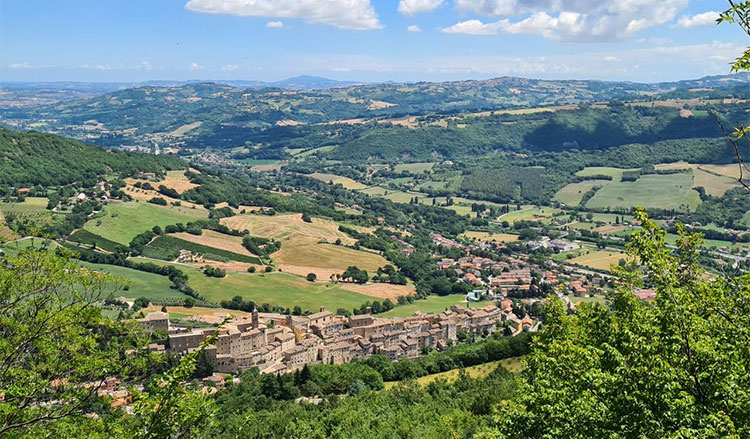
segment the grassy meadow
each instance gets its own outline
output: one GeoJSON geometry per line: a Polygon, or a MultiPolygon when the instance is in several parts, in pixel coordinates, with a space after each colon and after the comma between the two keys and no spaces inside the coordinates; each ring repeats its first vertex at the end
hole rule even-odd
{"type": "Polygon", "coordinates": [[[198,219],[205,218],[205,209],[192,209],[187,207],[159,206],[144,202],[127,202],[118,204],[110,204],[105,206],[102,216],[93,219],[85,224],[84,229],[112,241],[126,245],[137,235],[158,225],[163,228],[167,225],[179,223],[186,223],[198,219]]]}
{"type": "Polygon", "coordinates": [[[596,186],[603,186],[612,182],[608,180],[585,180],[581,182],[568,184],[556,193],[553,199],[571,207],[575,207],[579,205],[584,195],[590,190],[596,186]]]}
{"type": "MultiPolygon", "coordinates": [[[[426,313],[440,313],[448,309],[453,305],[458,305],[464,307],[468,306],[464,295],[451,295],[443,296],[430,295],[426,299],[420,300],[416,300],[410,304],[399,306],[390,311],[379,315],[386,317],[408,317],[414,314],[414,312],[419,311],[426,313]]],[[[486,306],[493,303],[486,301],[484,302],[472,302],[468,305],[473,308],[486,306]]]]}
{"type": "Polygon", "coordinates": [[[601,188],[585,205],[589,208],[629,208],[637,206],[642,206],[648,208],[656,208],[682,210],[694,210],[700,202],[698,193],[692,190],[693,184],[693,175],[689,173],[677,173],[664,175],[654,174],[644,175],[633,182],[618,182],[609,184],[601,188]]]}

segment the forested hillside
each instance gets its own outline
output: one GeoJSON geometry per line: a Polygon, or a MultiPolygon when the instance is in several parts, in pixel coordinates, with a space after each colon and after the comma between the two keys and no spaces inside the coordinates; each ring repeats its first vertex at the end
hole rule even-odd
{"type": "Polygon", "coordinates": [[[120,151],[107,151],[95,146],[55,135],[35,132],[21,133],[0,128],[0,184],[14,186],[49,185],[63,185],[89,178],[95,178],[111,173],[127,176],[142,172],[160,173],[169,169],[177,169],[185,166],[182,160],[172,157],[125,153],[120,151]]]}
{"type": "MultiPolygon", "coordinates": [[[[163,144],[202,148],[243,146],[265,129],[355,120],[396,120],[405,116],[449,115],[502,109],[546,107],[618,100],[652,100],[664,93],[689,99],[710,97],[715,87],[728,89],[721,96],[746,96],[747,74],[659,84],[593,81],[556,81],[506,77],[485,80],[432,83],[356,85],[325,90],[285,90],[277,88],[244,88],[226,84],[194,83],[181,86],[150,86],[125,89],[84,99],[68,100],[50,104],[0,108],[0,119],[12,126],[55,131],[72,137],[92,139],[95,143],[116,146],[127,144],[151,145],[151,140],[163,144]]],[[[595,131],[590,133],[596,135],[615,129],[618,121],[600,122],[602,132],[595,131]]],[[[598,136],[594,139],[581,137],[582,142],[592,145],[603,145],[598,136]]],[[[533,136],[522,141],[533,144],[546,139],[533,136]]],[[[665,125],[667,132],[679,132],[682,127],[665,125]]],[[[501,146],[505,138],[484,140],[501,146]]],[[[555,123],[566,125],[564,120],[556,120],[550,128],[556,128],[555,123]]],[[[627,114],[623,114],[625,125],[631,125],[627,114]]],[[[451,137],[449,132],[441,132],[442,136],[451,137]]],[[[401,136],[402,132],[386,134],[401,136]]],[[[489,133],[478,136],[484,139],[489,133]]],[[[589,121],[597,118],[589,115],[589,121]]]]}

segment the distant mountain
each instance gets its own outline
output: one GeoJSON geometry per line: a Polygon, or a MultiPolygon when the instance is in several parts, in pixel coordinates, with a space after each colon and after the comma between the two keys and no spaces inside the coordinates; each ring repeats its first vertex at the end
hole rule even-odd
{"type": "Polygon", "coordinates": [[[282,131],[293,131],[293,126],[319,124],[345,120],[399,119],[408,116],[421,116],[562,105],[619,100],[678,98],[683,99],[701,98],[750,97],[750,73],[653,84],[583,80],[546,80],[510,77],[475,80],[438,82],[357,84],[309,76],[304,76],[268,83],[255,81],[195,82],[152,81],[149,86],[119,89],[103,94],[86,94],[81,98],[70,97],[56,100],[56,94],[36,83],[30,88],[15,88],[0,95],[0,122],[15,128],[45,130],[107,146],[150,145],[157,141],[161,146],[216,147],[232,147],[243,145],[259,132],[273,127],[280,127],[282,131]],[[279,89],[290,90],[281,97],[279,89]]]}
{"type": "Polygon", "coordinates": [[[294,77],[283,80],[269,83],[270,86],[275,87],[292,90],[320,90],[345,87],[363,83],[361,83],[350,81],[341,81],[320,77],[305,75],[294,77]]]}

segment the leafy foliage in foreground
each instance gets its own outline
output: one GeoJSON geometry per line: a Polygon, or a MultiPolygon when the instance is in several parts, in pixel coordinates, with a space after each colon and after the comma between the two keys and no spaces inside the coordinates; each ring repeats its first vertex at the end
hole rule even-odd
{"type": "Polygon", "coordinates": [[[654,305],[643,304],[630,291],[641,283],[641,268],[633,265],[621,270],[623,285],[611,311],[601,306],[582,306],[576,316],[566,316],[559,300],[552,300],[546,310],[545,328],[533,345],[519,398],[513,402],[500,406],[496,418],[497,430],[484,437],[503,438],[571,438],[594,437],[621,438],[745,438],[750,434],[750,352],[747,348],[750,338],[750,276],[706,278],[706,273],[699,266],[697,248],[701,238],[682,232],[677,252],[673,254],[666,248],[664,232],[641,211],[636,217],[643,222],[643,230],[634,234],[629,245],[631,253],[646,269],[646,282],[658,291],[654,305]]]}
{"type": "Polygon", "coordinates": [[[98,302],[121,287],[115,278],[80,267],[70,260],[43,249],[30,247],[13,256],[3,257],[0,267],[0,407],[0,436],[7,438],[61,437],[66,438],[189,438],[198,436],[204,426],[210,425],[211,404],[209,399],[182,385],[192,376],[200,350],[184,358],[175,369],[169,370],[164,357],[149,352],[146,348],[149,339],[130,325],[104,318],[98,302]],[[144,391],[130,389],[134,396],[134,415],[125,415],[120,409],[110,409],[109,397],[98,397],[97,391],[106,378],[113,376],[131,383],[151,381],[144,391]]]}

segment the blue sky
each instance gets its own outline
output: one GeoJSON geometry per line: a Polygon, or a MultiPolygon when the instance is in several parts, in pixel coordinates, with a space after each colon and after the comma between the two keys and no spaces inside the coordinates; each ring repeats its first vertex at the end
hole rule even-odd
{"type": "Polygon", "coordinates": [[[555,79],[605,79],[649,82],[692,78],[728,72],[728,64],[750,42],[740,29],[731,25],[713,25],[714,14],[727,8],[726,0],[240,0],[1,0],[0,5],[0,81],[124,81],[208,79],[276,80],[303,74],[362,81],[406,81],[486,78],[506,75],[555,79]]]}

